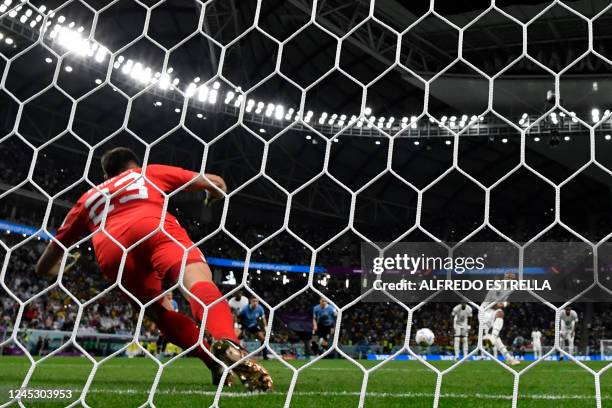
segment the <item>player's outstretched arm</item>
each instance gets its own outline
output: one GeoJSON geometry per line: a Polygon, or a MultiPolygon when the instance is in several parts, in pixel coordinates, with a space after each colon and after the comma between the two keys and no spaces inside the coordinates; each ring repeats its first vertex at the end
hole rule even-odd
{"type": "MultiPolygon", "coordinates": [[[[40,276],[51,278],[55,278],[59,273],[62,257],[64,252],[62,248],[52,242],[46,248],[36,264],[36,273],[40,276]]],[[[80,253],[76,252],[76,253],[68,255],[69,258],[64,268],[65,272],[74,267],[80,258],[80,253]]]]}
{"type": "Polygon", "coordinates": [[[58,275],[62,257],[63,253],[63,249],[53,243],[49,243],[43,252],[36,265],[36,273],[41,276],[52,278],[58,275]]]}
{"type": "Polygon", "coordinates": [[[186,188],[186,191],[206,191],[210,194],[212,198],[217,199],[222,198],[227,191],[227,187],[225,182],[223,178],[217,175],[213,174],[206,173],[206,174],[198,176],[195,181],[186,188]]]}

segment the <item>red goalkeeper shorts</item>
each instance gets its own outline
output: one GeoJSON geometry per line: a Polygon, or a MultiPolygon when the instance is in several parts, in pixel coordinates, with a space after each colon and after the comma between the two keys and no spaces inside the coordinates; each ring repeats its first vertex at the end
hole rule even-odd
{"type": "MultiPolygon", "coordinates": [[[[164,227],[165,231],[159,230],[135,247],[128,251],[121,279],[122,286],[143,303],[161,294],[164,280],[172,284],[178,281],[181,263],[186,252],[186,248],[190,248],[193,244],[187,233],[173,217],[166,220],[164,227]]],[[[97,259],[104,276],[111,281],[116,281],[118,276],[124,251],[104,234],[98,233],[93,240],[97,259]]],[[[119,234],[115,231],[109,231],[126,249],[138,242],[157,228],[160,223],[160,218],[145,218],[139,220],[119,234]]],[[[195,247],[188,251],[186,264],[201,262],[207,262],[199,248],[195,247]]]]}

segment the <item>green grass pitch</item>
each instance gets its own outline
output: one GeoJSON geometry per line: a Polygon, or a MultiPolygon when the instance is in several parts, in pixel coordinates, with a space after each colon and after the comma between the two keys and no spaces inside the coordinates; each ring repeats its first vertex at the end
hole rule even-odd
{"type": "MultiPolygon", "coordinates": [[[[594,376],[573,362],[541,362],[520,376],[518,407],[596,407],[594,376]]],[[[494,361],[470,361],[460,365],[443,377],[439,407],[510,407],[514,377],[494,361]]],[[[349,361],[326,359],[315,363],[300,373],[291,401],[291,407],[354,407],[358,405],[363,376],[363,372],[349,361]]],[[[433,402],[436,380],[436,375],[419,362],[400,362],[392,361],[369,375],[365,407],[431,407],[433,402]]],[[[86,400],[88,406],[110,408],[139,406],[145,403],[158,366],[146,358],[114,358],[99,367],[86,400]]],[[[215,389],[210,382],[210,374],[200,361],[192,358],[184,358],[175,361],[164,369],[153,401],[156,407],[208,407],[213,401],[215,389]]],[[[31,379],[30,388],[60,388],[75,390],[76,400],[93,365],[86,358],[52,357],[38,366],[31,379]]],[[[274,378],[275,390],[268,394],[249,394],[240,386],[224,390],[219,403],[220,407],[283,407],[293,372],[277,361],[265,362],[274,378]]],[[[0,357],[0,405],[8,402],[7,389],[18,387],[29,367],[28,361],[22,357],[0,357]]],[[[601,394],[604,407],[612,405],[612,370],[601,376],[601,394]]],[[[38,401],[23,401],[26,407],[58,407],[68,405],[71,401],[38,401]]],[[[601,370],[606,363],[586,363],[594,370],[601,370]]],[[[449,368],[452,362],[441,362],[434,365],[441,369],[449,368]]],[[[364,367],[372,367],[376,362],[362,361],[364,367]]],[[[305,364],[294,360],[291,365],[296,367],[305,364]]],[[[517,369],[524,369],[528,363],[522,363],[517,369]]]]}

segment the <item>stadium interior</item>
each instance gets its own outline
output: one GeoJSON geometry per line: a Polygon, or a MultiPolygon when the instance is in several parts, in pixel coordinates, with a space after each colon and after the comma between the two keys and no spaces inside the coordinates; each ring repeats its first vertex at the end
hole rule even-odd
{"type": "MultiPolygon", "coordinates": [[[[323,294],[342,310],[337,349],[356,359],[399,351],[418,327],[430,327],[437,339],[426,354],[453,356],[452,309],[458,303],[430,301],[411,312],[412,303],[366,301],[361,288],[361,242],[431,242],[571,242],[602,246],[597,264],[568,280],[583,294],[595,283],[611,291],[612,253],[606,245],[612,230],[612,80],[612,8],[592,21],[593,38],[589,38],[589,20],[610,5],[604,0],[575,0],[557,4],[532,21],[550,1],[500,0],[494,4],[516,20],[489,8],[490,1],[434,1],[435,14],[421,18],[430,8],[430,1],[377,0],[370,19],[370,1],[318,1],[313,25],[311,0],[163,0],[76,1],[35,0],[17,5],[6,0],[0,14],[0,249],[3,261],[0,291],[0,343],[19,329],[26,348],[34,355],[44,355],[67,343],[77,322],[87,351],[102,358],[123,347],[137,328],[138,312],[117,287],[97,298],[79,316],[77,303],[96,297],[112,284],[101,276],[90,242],[80,243],[81,262],[62,277],[62,286],[35,297],[53,282],[36,276],[33,266],[47,243],[46,233],[54,233],[79,196],[104,180],[99,160],[104,151],[117,146],[129,146],[149,164],[160,163],[221,175],[227,182],[229,195],[211,207],[204,206],[204,193],[179,193],[169,198],[168,211],[176,215],[206,257],[221,260],[211,264],[217,284],[225,294],[241,285],[243,294],[260,298],[268,314],[275,307],[269,342],[271,348],[289,360],[323,353],[312,341],[312,308],[323,294]],[[95,340],[106,333],[111,340],[95,340]]],[[[548,351],[555,341],[555,310],[537,300],[509,305],[502,338],[517,355],[531,355],[531,330],[540,328],[548,351]]],[[[604,356],[603,340],[612,339],[612,305],[606,301],[588,302],[577,295],[571,305],[580,318],[576,331],[576,356],[604,356]]],[[[146,319],[140,331],[144,344],[154,344],[159,330],[146,319]]],[[[0,345],[0,354],[22,356],[23,349],[13,342],[0,345]]],[[[565,265],[549,264],[543,273],[555,276],[565,265]]],[[[470,336],[470,351],[478,345],[475,319],[470,336]]],[[[68,345],[57,355],[77,355],[81,352],[68,345]]],[[[175,293],[179,309],[189,313],[188,303],[175,293]]],[[[342,358],[336,351],[325,358],[342,358]]]]}

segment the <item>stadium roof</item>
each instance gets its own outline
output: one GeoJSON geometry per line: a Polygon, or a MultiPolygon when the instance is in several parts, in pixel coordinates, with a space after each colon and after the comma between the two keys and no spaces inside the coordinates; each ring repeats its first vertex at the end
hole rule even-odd
{"type": "MultiPolygon", "coordinates": [[[[197,28],[201,3],[189,0],[165,0],[152,9],[147,37],[121,50],[142,32],[146,11],[134,1],[121,0],[100,13],[93,39],[113,52],[120,49],[124,67],[129,58],[161,71],[164,61],[164,47],[172,50],[166,67],[172,67],[182,92],[197,76],[202,83],[214,77],[220,61],[221,45],[228,45],[222,74],[245,91],[272,72],[279,47],[273,39],[283,41],[307,23],[311,5],[305,0],[263,1],[259,21],[262,32],[254,30],[235,40],[252,27],[257,1],[207,1],[201,28],[213,41],[200,33],[185,43],[177,44],[197,28]]],[[[368,83],[389,67],[395,56],[394,33],[415,25],[403,35],[399,61],[414,72],[396,68],[368,87],[367,103],[379,117],[419,115],[423,102],[422,83],[415,75],[427,78],[457,58],[458,29],[434,16],[417,23],[430,3],[377,0],[374,15],[381,23],[364,23],[344,40],[339,65],[354,78],[368,83]]],[[[320,1],[316,22],[284,45],[279,71],[306,88],[333,66],[336,40],[332,36],[341,36],[358,26],[368,13],[368,1],[320,1]]],[[[110,80],[121,92],[106,84],[78,104],[73,130],[88,143],[95,144],[121,127],[129,105],[122,92],[133,96],[144,87],[121,74],[121,69],[110,67],[110,80]]],[[[527,31],[531,56],[554,71],[571,56],[580,56],[586,42],[583,19],[558,5],[532,23],[527,31]]],[[[464,34],[464,58],[491,75],[504,68],[522,50],[521,26],[494,11],[483,17],[464,34]]],[[[522,62],[497,81],[495,107],[505,114],[519,116],[523,111],[538,116],[546,110],[546,91],[554,87],[552,76],[532,62],[522,62]]],[[[437,118],[444,114],[480,114],[488,93],[483,78],[464,63],[452,65],[430,88],[429,112],[437,118]]],[[[293,189],[319,171],[324,145],[318,135],[300,130],[280,139],[271,149],[266,170],[293,189]],[[293,164],[284,159],[287,155],[298,158],[293,164]]],[[[489,183],[519,163],[518,132],[482,136],[461,142],[460,166],[489,183]],[[491,173],[493,164],[501,173],[491,173]]],[[[384,136],[367,140],[341,136],[332,149],[335,177],[355,189],[384,168],[388,143],[384,136]]],[[[397,140],[393,169],[420,188],[429,183],[451,166],[452,150],[445,139],[424,141],[397,140]]],[[[184,105],[182,95],[153,88],[132,101],[128,127],[148,143],[177,126],[184,105]]],[[[561,77],[562,105],[582,114],[607,103],[608,85],[609,66],[591,55],[561,77]]],[[[261,166],[262,145],[245,130],[236,130],[209,151],[209,170],[223,171],[238,185],[254,176],[261,166]]],[[[66,130],[71,103],[59,89],[51,88],[25,105],[19,132],[37,144],[66,130]]],[[[544,143],[528,145],[527,161],[556,181],[568,176],[588,159],[587,130],[573,131],[573,143],[562,143],[554,150],[544,143]]],[[[52,82],[57,57],[38,45],[12,62],[6,87],[23,101],[52,82]]],[[[334,74],[307,91],[306,110],[359,114],[362,88],[342,73],[334,74]]],[[[55,83],[75,99],[98,87],[107,70],[108,55],[101,64],[73,53],[65,55],[55,83]]],[[[203,146],[183,130],[177,130],[152,151],[152,160],[163,159],[195,168],[201,159],[203,146]]],[[[186,127],[206,142],[236,122],[236,115],[187,106],[186,127]]],[[[473,185],[460,177],[442,190],[431,190],[433,212],[444,213],[453,205],[478,207],[479,195],[467,194],[473,185]]],[[[289,81],[277,75],[244,97],[298,107],[301,93],[289,81]]],[[[437,1],[435,10],[461,28],[479,15],[490,2],[437,1]]],[[[90,0],[83,3],[74,1],[55,13],[89,33],[95,16],[89,7],[99,10],[110,3],[90,0]]],[[[33,43],[35,36],[4,14],[1,30],[13,29],[14,42],[0,47],[2,54],[9,58],[33,43]]],[[[499,8],[524,23],[539,13],[549,2],[497,1],[499,8]]],[[[335,209],[347,207],[344,190],[331,182],[305,200],[304,209],[326,196],[335,209]]],[[[393,181],[378,183],[364,194],[376,197],[379,203],[396,201],[406,190],[393,181]]],[[[609,46],[611,12],[596,20],[594,49],[604,54],[609,46]]],[[[607,1],[572,1],[566,3],[590,18],[606,7],[607,1]]],[[[4,129],[10,129],[16,106],[5,93],[3,97],[4,129]]],[[[273,136],[279,129],[245,121],[245,125],[265,139],[273,136]]],[[[265,202],[279,202],[269,186],[251,191],[265,202]]],[[[109,144],[141,144],[125,131],[109,144]]],[[[417,206],[416,196],[411,195],[398,206],[410,212],[417,206]]],[[[85,152],[84,146],[62,139],[54,143],[85,152]]],[[[59,55],[67,52],[47,37],[44,41],[59,55]]],[[[61,2],[45,1],[47,11],[61,2]]],[[[541,188],[527,195],[536,201],[541,188]]],[[[220,79],[222,89],[231,89],[231,84],[220,79]]],[[[604,156],[608,148],[603,143],[597,150],[604,156]]]]}

